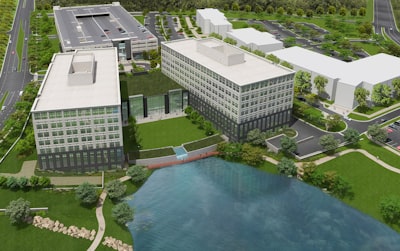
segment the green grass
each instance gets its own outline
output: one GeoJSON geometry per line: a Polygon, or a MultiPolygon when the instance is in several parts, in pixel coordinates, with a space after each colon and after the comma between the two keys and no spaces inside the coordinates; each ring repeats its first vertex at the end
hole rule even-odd
{"type": "Polygon", "coordinates": [[[129,159],[143,159],[161,157],[166,156],[175,155],[175,153],[172,147],[166,147],[164,148],[153,149],[144,151],[137,152],[139,151],[133,151],[129,152],[129,159]]]}
{"type": "Polygon", "coordinates": [[[275,165],[269,162],[265,161],[263,161],[265,162],[256,169],[258,169],[262,171],[263,171],[273,174],[279,174],[278,169],[277,171],[276,165],[275,165]]]}
{"type": "Polygon", "coordinates": [[[16,51],[17,54],[19,59],[18,66],[18,72],[21,68],[23,54],[24,36],[24,32],[22,24],[20,22],[19,27],[18,36],[17,40],[16,51]]]}
{"type": "Polygon", "coordinates": [[[4,104],[4,103],[6,100],[8,96],[9,92],[7,90],[0,101],[0,109],[4,104]]]}
{"type": "Polygon", "coordinates": [[[393,153],[387,150],[383,147],[369,140],[368,139],[364,134],[361,139],[364,139],[359,142],[360,149],[361,148],[367,151],[375,156],[379,156],[380,159],[386,163],[396,168],[400,169],[400,156],[393,153]]]}
{"type": "MultiPolygon", "coordinates": [[[[0,208],[4,208],[8,205],[10,201],[22,197],[31,202],[31,207],[48,207],[49,209],[45,216],[54,220],[58,220],[67,226],[74,225],[80,227],[97,230],[98,225],[95,214],[95,207],[82,207],[76,199],[74,193],[70,191],[66,192],[40,191],[28,191],[30,192],[18,191],[15,192],[3,189],[0,189],[0,208]]],[[[19,228],[10,224],[8,218],[0,214],[0,226],[2,233],[0,236],[1,250],[50,250],[57,246],[57,250],[84,250],[91,245],[89,240],[76,239],[59,233],[55,233],[48,230],[41,230],[29,225],[19,228]]]]}
{"type": "Polygon", "coordinates": [[[184,89],[182,87],[159,71],[139,76],[120,75],[120,81],[126,81],[128,95],[133,95],[142,94],[146,96],[158,95],[166,93],[170,90],[175,89],[184,89]]]}
{"type": "MultiPolygon", "coordinates": [[[[398,194],[398,190],[400,183],[399,175],[385,169],[366,157],[359,153],[350,153],[330,161],[319,166],[317,170],[326,171],[335,171],[344,178],[351,184],[354,195],[353,199],[344,198],[344,202],[365,213],[381,221],[383,221],[379,211],[379,204],[381,199],[385,196],[393,194],[398,194]]],[[[395,230],[400,231],[397,226],[395,230]]]]}
{"type": "Polygon", "coordinates": [[[17,152],[14,148],[9,154],[3,161],[0,165],[0,173],[18,173],[21,169],[23,162],[27,160],[36,160],[37,158],[36,150],[30,155],[26,157],[19,157],[17,152]]]}
{"type": "Polygon", "coordinates": [[[187,151],[191,151],[199,149],[216,144],[217,144],[223,141],[223,140],[220,135],[213,135],[215,136],[208,137],[204,139],[198,140],[198,141],[186,144],[184,146],[187,151]]]}
{"type": "Polygon", "coordinates": [[[138,16],[134,16],[135,19],[143,25],[144,25],[144,16],[140,15],[138,16]]]}
{"type": "Polygon", "coordinates": [[[248,23],[245,21],[230,21],[232,25],[233,30],[234,29],[238,29],[245,28],[249,27],[248,23]]]}
{"type": "Polygon", "coordinates": [[[374,44],[376,43],[359,42],[355,42],[354,44],[358,45],[365,50],[368,54],[373,55],[380,53],[383,49],[381,46],[374,44]]]}
{"type": "Polygon", "coordinates": [[[205,136],[205,131],[198,129],[196,125],[191,123],[191,121],[185,117],[177,118],[157,121],[138,125],[138,131],[142,141],[141,140],[142,149],[149,149],[162,147],[169,146],[178,146],[184,143],[204,138],[205,136]]]}

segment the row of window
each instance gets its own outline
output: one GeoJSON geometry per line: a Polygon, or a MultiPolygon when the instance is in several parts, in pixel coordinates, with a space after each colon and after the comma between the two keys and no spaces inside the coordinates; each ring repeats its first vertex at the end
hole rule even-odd
{"type": "Polygon", "coordinates": [[[112,114],[116,114],[120,111],[118,111],[118,107],[98,107],[94,108],[86,108],[74,110],[55,111],[43,112],[37,112],[33,114],[35,120],[50,119],[59,118],[63,118],[78,117],[94,115],[112,114]]]}

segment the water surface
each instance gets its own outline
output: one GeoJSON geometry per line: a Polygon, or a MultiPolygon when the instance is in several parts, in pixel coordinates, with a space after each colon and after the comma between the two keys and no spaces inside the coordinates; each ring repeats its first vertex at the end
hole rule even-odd
{"type": "Polygon", "coordinates": [[[135,209],[135,221],[129,225],[135,244],[135,250],[144,251],[237,251],[294,250],[299,251],[322,250],[327,251],[332,250],[400,250],[400,235],[387,226],[325,194],[318,189],[293,179],[265,173],[251,167],[214,158],[208,158],[202,160],[157,170],[134,196],[128,201],[135,209]]]}

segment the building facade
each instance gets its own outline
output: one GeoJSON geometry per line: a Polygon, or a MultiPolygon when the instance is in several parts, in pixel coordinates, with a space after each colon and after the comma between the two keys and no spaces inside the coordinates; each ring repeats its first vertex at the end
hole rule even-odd
{"type": "Polygon", "coordinates": [[[240,29],[234,29],[226,33],[227,37],[233,39],[238,43],[235,45],[239,47],[244,46],[248,48],[252,51],[258,50],[262,52],[267,53],[272,51],[279,50],[284,48],[282,41],[275,39],[275,35],[271,34],[267,32],[261,32],[253,28],[244,28],[240,29]]]}
{"type": "Polygon", "coordinates": [[[214,33],[219,34],[223,37],[225,38],[226,37],[226,33],[232,30],[232,25],[227,19],[222,12],[221,12],[217,9],[207,8],[205,9],[198,9],[196,12],[196,24],[201,28],[202,32],[203,33],[208,35],[209,34],[214,33]]]}
{"type": "Polygon", "coordinates": [[[49,67],[31,111],[39,165],[41,169],[82,172],[105,170],[121,167],[124,161],[121,110],[117,56],[116,48],[92,50],[79,50],[75,52],[55,54],[49,67]]]}
{"type": "Polygon", "coordinates": [[[249,131],[257,128],[262,131],[271,130],[288,125],[291,119],[291,114],[293,99],[293,84],[294,72],[288,69],[272,63],[262,58],[216,39],[209,38],[200,40],[189,39],[162,43],[162,72],[177,82],[189,91],[189,104],[201,113],[206,119],[211,121],[217,129],[221,131],[233,141],[242,141],[246,138],[249,131]]]}

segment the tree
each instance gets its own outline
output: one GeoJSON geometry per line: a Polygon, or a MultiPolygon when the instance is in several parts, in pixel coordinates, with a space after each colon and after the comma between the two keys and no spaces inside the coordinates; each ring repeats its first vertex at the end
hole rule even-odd
{"type": "Polygon", "coordinates": [[[374,124],[369,126],[368,127],[367,133],[371,138],[372,140],[377,142],[384,143],[387,137],[387,131],[379,126],[379,124],[374,124]]]}
{"type": "Polygon", "coordinates": [[[295,152],[297,149],[297,144],[294,138],[291,138],[285,135],[281,138],[280,143],[281,148],[284,152],[289,153],[295,152]]]}
{"type": "Polygon", "coordinates": [[[342,16],[346,16],[347,12],[347,9],[345,7],[341,7],[339,11],[339,14],[342,16]]]}
{"type": "Polygon", "coordinates": [[[29,181],[29,179],[25,177],[20,177],[17,182],[20,189],[24,189],[27,188],[29,181]]]}
{"type": "Polygon", "coordinates": [[[327,134],[322,136],[321,136],[319,140],[319,143],[326,151],[331,152],[337,148],[339,144],[339,140],[336,140],[332,134],[327,134]]]}
{"type": "Polygon", "coordinates": [[[29,182],[31,186],[31,187],[35,188],[38,187],[39,183],[39,179],[40,179],[39,177],[34,175],[35,176],[31,176],[29,180],[29,182]]]}
{"type": "Polygon", "coordinates": [[[257,4],[254,9],[254,12],[257,14],[261,14],[263,12],[263,8],[259,5],[257,4]]]}
{"type": "Polygon", "coordinates": [[[395,96],[399,97],[400,95],[400,78],[397,78],[393,80],[392,83],[392,88],[395,96]]]}
{"type": "Polygon", "coordinates": [[[46,188],[44,187],[49,187],[51,184],[51,182],[50,178],[45,176],[41,176],[39,179],[38,184],[40,187],[46,188]]]}
{"type": "Polygon", "coordinates": [[[235,45],[237,44],[237,41],[234,39],[227,37],[223,40],[223,41],[230,44],[235,45]]]}
{"type": "Polygon", "coordinates": [[[262,157],[265,153],[263,149],[261,149],[258,147],[251,146],[250,144],[246,143],[242,145],[242,160],[247,164],[252,166],[256,166],[260,165],[263,161],[263,159],[262,157]]]}
{"type": "Polygon", "coordinates": [[[371,96],[372,101],[377,104],[386,106],[390,104],[391,102],[391,89],[388,85],[382,84],[376,84],[373,88],[371,96]]]}
{"type": "Polygon", "coordinates": [[[265,138],[266,135],[260,131],[261,130],[257,128],[248,132],[247,136],[246,141],[253,145],[264,145],[265,143],[265,138]]]}
{"type": "Polygon", "coordinates": [[[366,8],[362,7],[359,9],[359,15],[361,16],[365,16],[366,14],[366,8]]]}
{"type": "Polygon", "coordinates": [[[348,128],[343,134],[344,138],[345,141],[353,145],[355,145],[359,142],[360,138],[360,134],[357,130],[352,128],[348,128]]]}
{"type": "Polygon", "coordinates": [[[239,3],[235,1],[235,2],[232,3],[231,9],[234,11],[238,11],[239,9],[239,3]]]}
{"type": "Polygon", "coordinates": [[[309,9],[306,11],[306,17],[311,18],[312,18],[314,14],[313,10],[309,9]]]}
{"type": "Polygon", "coordinates": [[[150,63],[150,67],[154,69],[155,68],[156,68],[158,64],[156,60],[151,60],[150,63]]]}
{"type": "Polygon", "coordinates": [[[248,5],[248,4],[244,6],[244,10],[247,12],[251,12],[251,8],[252,9],[250,5],[248,5]]]}
{"type": "Polygon", "coordinates": [[[269,5],[268,5],[266,9],[267,14],[271,14],[270,15],[274,13],[274,10],[273,6],[269,5]]]}
{"type": "Polygon", "coordinates": [[[357,87],[354,92],[354,94],[355,98],[358,103],[360,107],[367,107],[367,98],[370,94],[370,92],[366,89],[362,87],[357,87]]]}
{"type": "Polygon", "coordinates": [[[25,221],[30,215],[30,202],[21,198],[16,199],[18,200],[14,200],[10,202],[5,211],[5,215],[9,216],[11,224],[19,224],[25,221]]]}
{"type": "Polygon", "coordinates": [[[286,9],[287,16],[288,14],[289,16],[293,15],[294,10],[292,9],[294,8],[288,7],[286,9]]]}
{"type": "Polygon", "coordinates": [[[317,168],[317,165],[313,162],[306,162],[302,164],[301,169],[303,169],[303,173],[302,177],[303,181],[313,184],[313,180],[314,174],[317,168]]]}
{"type": "Polygon", "coordinates": [[[300,70],[295,74],[295,78],[294,83],[296,89],[297,89],[302,95],[304,91],[309,91],[311,87],[311,75],[310,73],[305,71],[300,70]]]}
{"type": "Polygon", "coordinates": [[[134,166],[129,167],[126,174],[131,177],[132,182],[136,183],[140,183],[144,181],[147,177],[147,170],[145,167],[141,166],[134,165],[134,166]]]}
{"type": "Polygon", "coordinates": [[[7,179],[8,178],[4,176],[0,176],[0,187],[6,187],[7,179]]]}
{"type": "Polygon", "coordinates": [[[400,197],[396,196],[391,195],[393,196],[388,196],[382,199],[380,203],[380,211],[385,222],[389,223],[390,224],[399,224],[400,220],[400,197]]]}
{"type": "Polygon", "coordinates": [[[134,220],[134,211],[126,202],[122,202],[113,207],[112,212],[112,216],[117,223],[123,225],[124,225],[129,222],[134,220]]]}
{"type": "Polygon", "coordinates": [[[292,47],[296,45],[296,38],[294,37],[289,36],[285,38],[283,42],[285,47],[288,48],[288,47],[292,47]]]}
{"type": "Polygon", "coordinates": [[[18,181],[18,179],[12,176],[10,178],[9,176],[6,182],[6,187],[10,189],[15,190],[19,188],[18,181]]]}
{"type": "Polygon", "coordinates": [[[296,11],[296,15],[300,17],[302,17],[304,14],[304,10],[300,8],[299,7],[296,11]]]}
{"type": "Polygon", "coordinates": [[[80,185],[79,185],[75,191],[75,195],[76,199],[80,200],[82,204],[86,204],[88,205],[92,204],[96,202],[98,198],[98,195],[94,185],[87,182],[85,182],[80,185]]]}
{"type": "Polygon", "coordinates": [[[285,10],[284,9],[282,6],[277,9],[276,13],[281,16],[282,15],[283,15],[285,10]]]}
{"type": "Polygon", "coordinates": [[[120,180],[116,179],[118,180],[113,180],[106,183],[105,185],[105,189],[110,199],[114,200],[118,200],[125,194],[127,187],[127,186],[123,184],[120,180]]]}
{"type": "Polygon", "coordinates": [[[334,6],[329,6],[328,9],[328,13],[332,15],[336,14],[336,7],[334,6]]]}
{"type": "Polygon", "coordinates": [[[314,78],[314,83],[316,90],[317,88],[318,94],[319,95],[321,95],[324,91],[325,93],[325,87],[328,82],[328,79],[320,75],[319,75],[314,78]]]}
{"type": "Polygon", "coordinates": [[[328,130],[328,131],[340,125],[340,123],[342,120],[341,116],[337,114],[329,114],[326,119],[325,122],[326,130],[328,130]]]}
{"type": "Polygon", "coordinates": [[[324,8],[322,6],[318,6],[316,10],[317,15],[321,15],[325,13],[324,8]]]}
{"type": "Polygon", "coordinates": [[[128,130],[128,137],[131,142],[132,142],[133,146],[137,148],[138,150],[140,147],[140,143],[141,141],[140,136],[138,132],[138,128],[135,117],[131,116],[129,116],[128,121],[129,125],[128,130]]]}
{"type": "Polygon", "coordinates": [[[357,16],[357,9],[356,8],[352,8],[350,12],[350,15],[353,16],[357,16]]]}
{"type": "Polygon", "coordinates": [[[210,136],[214,134],[215,132],[215,130],[211,122],[209,121],[205,121],[204,124],[204,128],[206,136],[210,136]]]}
{"type": "Polygon", "coordinates": [[[277,64],[281,63],[280,62],[280,60],[276,55],[272,54],[268,54],[266,57],[267,59],[277,64]]]}
{"type": "Polygon", "coordinates": [[[290,69],[293,69],[294,68],[289,62],[285,61],[284,60],[281,64],[281,65],[290,69]]]}
{"type": "Polygon", "coordinates": [[[307,103],[311,105],[314,105],[317,101],[318,99],[316,94],[312,93],[307,93],[304,97],[307,103]]]}
{"type": "Polygon", "coordinates": [[[297,174],[297,168],[293,160],[289,159],[285,157],[284,156],[278,164],[277,163],[277,168],[279,173],[282,174],[290,176],[293,176],[297,174]]]}

